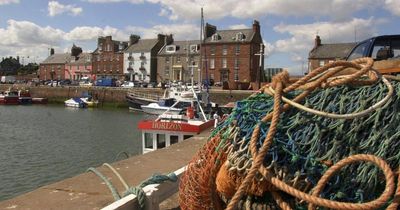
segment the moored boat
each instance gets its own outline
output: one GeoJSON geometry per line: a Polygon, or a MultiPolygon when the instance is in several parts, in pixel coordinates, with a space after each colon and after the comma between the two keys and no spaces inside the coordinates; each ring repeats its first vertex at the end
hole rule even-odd
{"type": "Polygon", "coordinates": [[[26,104],[32,104],[32,98],[30,92],[27,90],[19,90],[18,93],[19,100],[19,104],[25,105],[26,104]]]}
{"type": "Polygon", "coordinates": [[[11,105],[18,105],[19,103],[19,98],[18,93],[17,91],[13,91],[7,90],[9,91],[5,91],[2,93],[0,93],[0,104],[11,105]]]}
{"type": "Polygon", "coordinates": [[[176,107],[170,107],[173,106],[175,104],[175,100],[171,98],[169,99],[162,99],[157,103],[151,103],[147,105],[141,105],[141,107],[142,111],[149,114],[160,115],[167,111],[171,114],[178,114],[184,109],[176,107]]]}
{"type": "Polygon", "coordinates": [[[85,104],[86,102],[87,107],[97,107],[99,102],[97,101],[99,100],[95,100],[91,97],[83,97],[85,98],[80,98],[85,104]]]}
{"type": "Polygon", "coordinates": [[[66,107],[83,108],[87,107],[87,105],[82,99],[78,97],[75,97],[65,101],[64,103],[66,107]]]}
{"type": "Polygon", "coordinates": [[[165,114],[154,120],[143,120],[138,123],[138,127],[142,132],[142,152],[145,153],[170,146],[171,145],[180,142],[193,136],[207,129],[212,127],[214,124],[214,119],[209,120],[191,119],[186,116],[182,115],[177,115],[165,114]]]}

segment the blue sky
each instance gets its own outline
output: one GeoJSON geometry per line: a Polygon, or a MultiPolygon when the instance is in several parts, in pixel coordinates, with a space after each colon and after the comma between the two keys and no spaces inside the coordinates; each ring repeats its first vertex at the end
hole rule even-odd
{"type": "Polygon", "coordinates": [[[127,40],[130,33],[138,34],[143,38],[155,38],[157,33],[173,33],[175,40],[199,39],[200,8],[204,6],[205,20],[221,29],[242,28],[250,27],[254,19],[260,20],[262,35],[267,49],[266,66],[288,68],[292,74],[301,74],[307,67],[307,56],[313,45],[315,34],[321,35],[322,43],[348,42],[360,41],[371,36],[385,34],[400,34],[400,0],[249,0],[245,1],[227,0],[216,1],[212,0],[78,0],[72,1],[60,0],[56,1],[34,0],[0,0],[0,57],[7,56],[23,56],[27,62],[35,60],[40,61],[48,55],[48,48],[53,47],[58,52],[65,52],[74,43],[83,47],[83,51],[93,51],[98,36],[112,35],[117,40],[127,40]]]}

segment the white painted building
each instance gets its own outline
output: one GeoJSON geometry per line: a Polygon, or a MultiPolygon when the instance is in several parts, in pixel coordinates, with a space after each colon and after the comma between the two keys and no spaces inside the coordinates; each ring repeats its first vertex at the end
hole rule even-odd
{"type": "Polygon", "coordinates": [[[157,82],[158,78],[157,71],[157,55],[159,51],[164,45],[165,41],[173,37],[159,34],[156,39],[140,39],[140,37],[136,35],[130,35],[130,44],[128,48],[124,52],[123,72],[127,79],[131,81],[148,82],[157,82]]]}

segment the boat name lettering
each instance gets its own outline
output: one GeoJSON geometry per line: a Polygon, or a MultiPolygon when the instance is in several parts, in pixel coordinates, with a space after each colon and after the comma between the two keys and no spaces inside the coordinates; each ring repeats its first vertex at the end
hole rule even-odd
{"type": "Polygon", "coordinates": [[[182,125],[174,123],[164,122],[153,122],[152,124],[152,128],[155,129],[159,129],[176,130],[182,130],[182,125]]]}

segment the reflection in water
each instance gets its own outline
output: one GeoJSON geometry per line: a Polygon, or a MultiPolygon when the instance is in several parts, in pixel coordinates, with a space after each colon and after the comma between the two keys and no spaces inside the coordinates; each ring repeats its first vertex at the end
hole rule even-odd
{"type": "Polygon", "coordinates": [[[105,162],[112,162],[120,151],[125,151],[132,155],[140,154],[141,148],[140,133],[137,129],[137,122],[146,116],[140,113],[130,113],[125,110],[79,109],[74,109],[58,106],[0,106],[0,200],[10,198],[22,193],[33,190],[41,186],[83,173],[88,167],[97,166],[105,162]]]}

